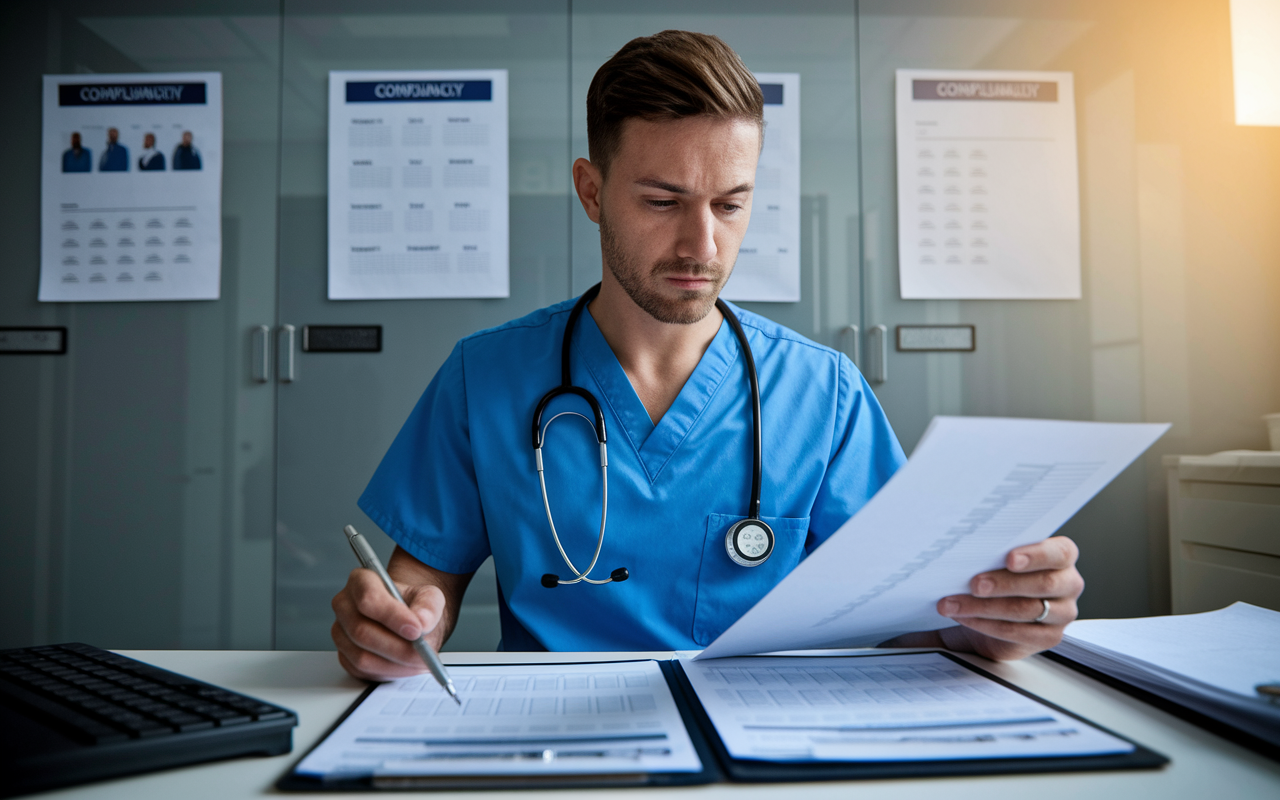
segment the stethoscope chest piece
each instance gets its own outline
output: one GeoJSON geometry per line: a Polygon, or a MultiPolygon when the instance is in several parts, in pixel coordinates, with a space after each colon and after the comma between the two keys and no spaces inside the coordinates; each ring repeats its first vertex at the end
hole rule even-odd
{"type": "Polygon", "coordinates": [[[733,562],[744,567],[754,567],[766,561],[774,551],[775,537],[770,527],[761,520],[748,518],[740,521],[731,526],[726,534],[725,545],[728,555],[733,562]]]}

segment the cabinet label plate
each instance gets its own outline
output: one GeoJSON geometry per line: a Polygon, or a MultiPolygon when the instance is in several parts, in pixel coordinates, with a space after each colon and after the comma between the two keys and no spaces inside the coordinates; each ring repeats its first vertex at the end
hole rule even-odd
{"type": "Polygon", "coordinates": [[[67,350],[67,329],[63,327],[34,327],[30,328],[0,327],[0,355],[44,354],[49,355],[58,355],[65,354],[67,350]]]}
{"type": "Polygon", "coordinates": [[[976,350],[976,330],[974,325],[900,325],[896,327],[897,351],[936,352],[972,352],[976,350]]]}

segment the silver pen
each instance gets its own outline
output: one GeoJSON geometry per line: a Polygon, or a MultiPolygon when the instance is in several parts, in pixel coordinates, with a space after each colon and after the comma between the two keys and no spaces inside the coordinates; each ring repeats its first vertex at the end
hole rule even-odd
{"type": "MultiPolygon", "coordinates": [[[[372,548],[364,537],[352,525],[345,525],[344,530],[347,539],[362,567],[372,570],[377,574],[391,595],[399,602],[407,607],[399,591],[372,548]]],[[[442,688],[461,706],[461,702],[454,685],[439,657],[426,641],[424,634],[412,642],[414,648],[442,688]]]]}

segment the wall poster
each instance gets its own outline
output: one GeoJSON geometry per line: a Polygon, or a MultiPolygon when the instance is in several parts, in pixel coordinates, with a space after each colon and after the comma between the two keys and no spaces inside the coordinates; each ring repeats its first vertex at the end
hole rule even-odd
{"type": "Polygon", "coordinates": [[[1061,72],[898,70],[896,74],[899,282],[903,299],[1079,299],[1081,295],[1079,195],[1072,73],[1061,72]]]}
{"type": "Polygon", "coordinates": [[[176,73],[44,75],[43,100],[41,273],[38,296],[39,301],[144,301],[218,299],[220,286],[221,240],[222,98],[220,72],[176,73]]]}
{"type": "Polygon", "coordinates": [[[508,104],[506,70],[464,70],[460,71],[330,72],[328,182],[328,298],[335,299],[450,298],[508,297],[509,291],[508,104]]]}

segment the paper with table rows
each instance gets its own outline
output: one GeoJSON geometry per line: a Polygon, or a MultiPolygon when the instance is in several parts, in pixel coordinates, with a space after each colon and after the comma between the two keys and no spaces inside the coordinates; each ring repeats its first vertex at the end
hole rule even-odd
{"type": "Polygon", "coordinates": [[[508,101],[506,69],[378,72],[333,71],[329,74],[328,231],[328,299],[507,297],[509,293],[508,101]]]}
{"type": "Polygon", "coordinates": [[[900,288],[903,299],[1079,299],[1081,294],[1079,198],[1073,80],[1070,72],[898,70],[896,76],[897,173],[900,288]]]}
{"type": "Polygon", "coordinates": [[[703,651],[699,659],[800,649],[873,646],[902,633],[951,627],[955,623],[937,613],[936,602],[947,595],[969,593],[969,580],[978,573],[1001,568],[1010,549],[1049,537],[1169,428],[1166,424],[1110,423],[966,417],[936,417],[909,460],[872,499],[763,598],[703,651]]]}
{"type": "Polygon", "coordinates": [[[449,670],[463,704],[457,705],[428,674],[379,685],[296,769],[300,774],[332,778],[419,776],[617,774],[702,771],[701,765],[657,661],[608,663],[524,665],[453,666],[449,670]]]}
{"type": "Polygon", "coordinates": [[[753,657],[699,662],[682,657],[681,664],[729,753],[735,758],[786,761],[905,761],[1070,756],[1132,752],[1133,745],[964,667],[938,653],[849,657],[753,657]]]}

